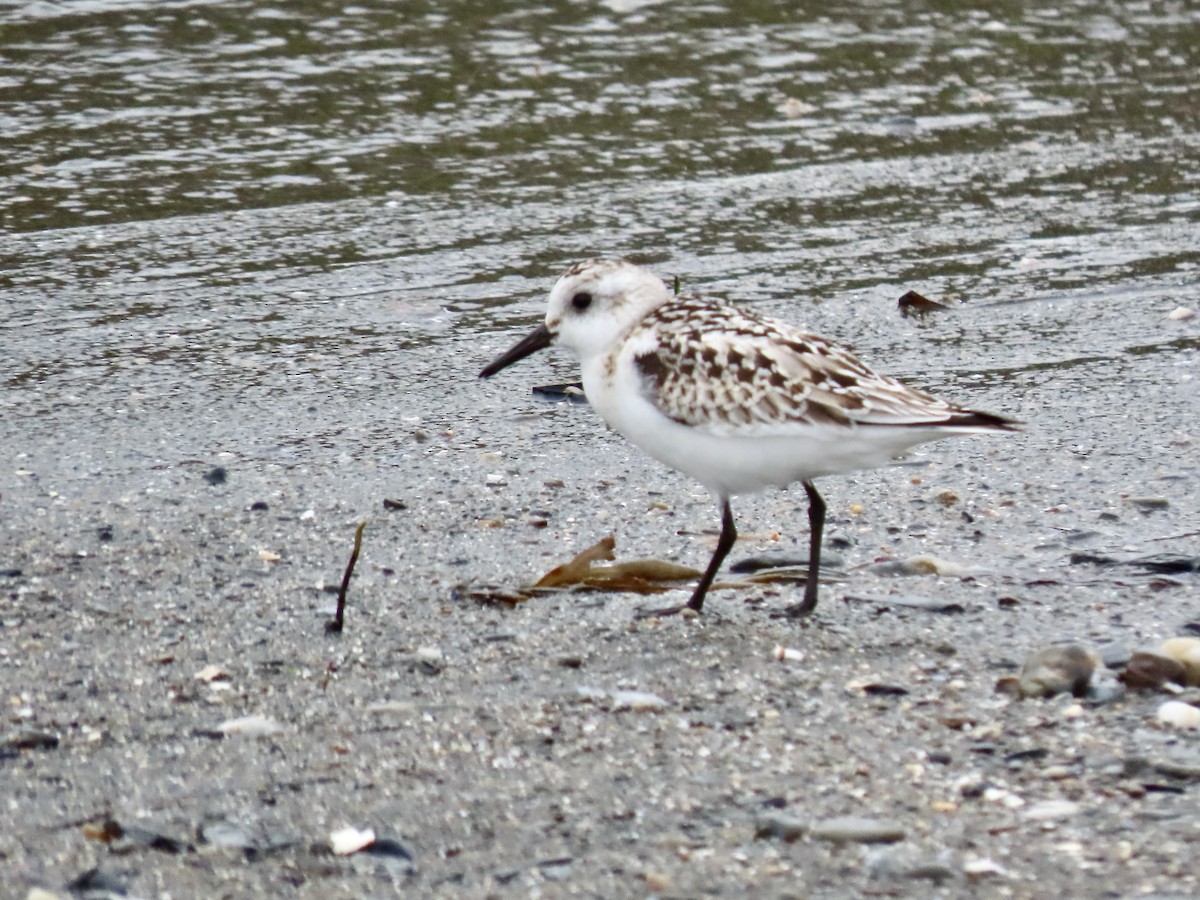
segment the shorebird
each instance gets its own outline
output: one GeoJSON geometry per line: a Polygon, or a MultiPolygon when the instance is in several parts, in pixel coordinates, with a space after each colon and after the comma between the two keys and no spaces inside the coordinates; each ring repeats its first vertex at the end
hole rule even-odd
{"type": "Polygon", "coordinates": [[[686,609],[701,612],[705,596],[737,536],[730,500],[737,495],[800,482],[808,496],[810,531],[809,564],[803,599],[786,610],[790,616],[807,616],[817,606],[821,549],[826,507],[813,482],[814,478],[881,466],[914,445],[955,434],[1017,431],[1017,420],[952,404],[869,368],[844,346],[792,326],[713,299],[675,295],[658,276],[622,259],[589,259],[569,267],[551,290],[544,322],[478,373],[483,379],[552,344],[565,346],[580,357],[585,397],[612,429],[658,460],[695,478],[713,493],[721,513],[721,531],[714,553],[686,605],[644,613],[663,616],[686,609]]]}

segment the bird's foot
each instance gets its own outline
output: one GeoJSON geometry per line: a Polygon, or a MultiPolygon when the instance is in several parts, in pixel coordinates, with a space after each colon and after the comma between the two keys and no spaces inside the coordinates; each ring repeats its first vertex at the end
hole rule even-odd
{"type": "Polygon", "coordinates": [[[785,617],[795,619],[807,618],[815,611],[816,603],[810,604],[806,602],[793,604],[784,608],[783,612],[785,617]]]}

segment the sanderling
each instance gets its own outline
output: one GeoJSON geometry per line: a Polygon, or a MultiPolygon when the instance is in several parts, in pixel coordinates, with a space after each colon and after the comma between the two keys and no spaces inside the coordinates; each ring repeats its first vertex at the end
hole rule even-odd
{"type": "Polygon", "coordinates": [[[954,405],[870,369],[844,347],[791,326],[714,300],[674,295],[655,274],[622,259],[590,259],[571,266],[551,289],[545,322],[478,373],[484,378],[557,341],[579,354],[586,397],[607,424],[656,459],[697,479],[713,493],[723,517],[717,546],[687,605],[648,613],[667,614],[688,608],[700,612],[706,593],[737,535],[729,498],[739,494],[801,482],[809,498],[810,539],[808,576],[803,601],[788,608],[789,616],[806,616],[816,607],[825,504],[813,483],[813,478],[880,466],[914,445],[953,434],[1017,430],[1015,420],[954,405]]]}

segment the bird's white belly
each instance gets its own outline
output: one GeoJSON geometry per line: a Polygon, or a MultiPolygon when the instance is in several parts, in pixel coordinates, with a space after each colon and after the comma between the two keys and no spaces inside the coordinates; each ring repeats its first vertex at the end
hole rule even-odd
{"type": "Polygon", "coordinates": [[[634,376],[607,380],[601,363],[584,366],[584,388],[590,403],[609,426],[658,460],[695,478],[719,496],[726,497],[818,477],[881,466],[912,445],[940,436],[935,430],[878,427],[862,428],[801,424],[783,426],[716,429],[686,425],[664,416],[644,395],[634,376]]]}

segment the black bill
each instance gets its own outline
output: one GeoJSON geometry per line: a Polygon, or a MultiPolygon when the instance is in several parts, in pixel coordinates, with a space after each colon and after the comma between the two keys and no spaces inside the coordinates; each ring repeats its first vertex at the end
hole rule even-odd
{"type": "Polygon", "coordinates": [[[480,371],[479,377],[487,378],[514,363],[550,345],[553,340],[553,335],[544,324],[540,324],[529,334],[508,350],[502,354],[480,371]]]}

